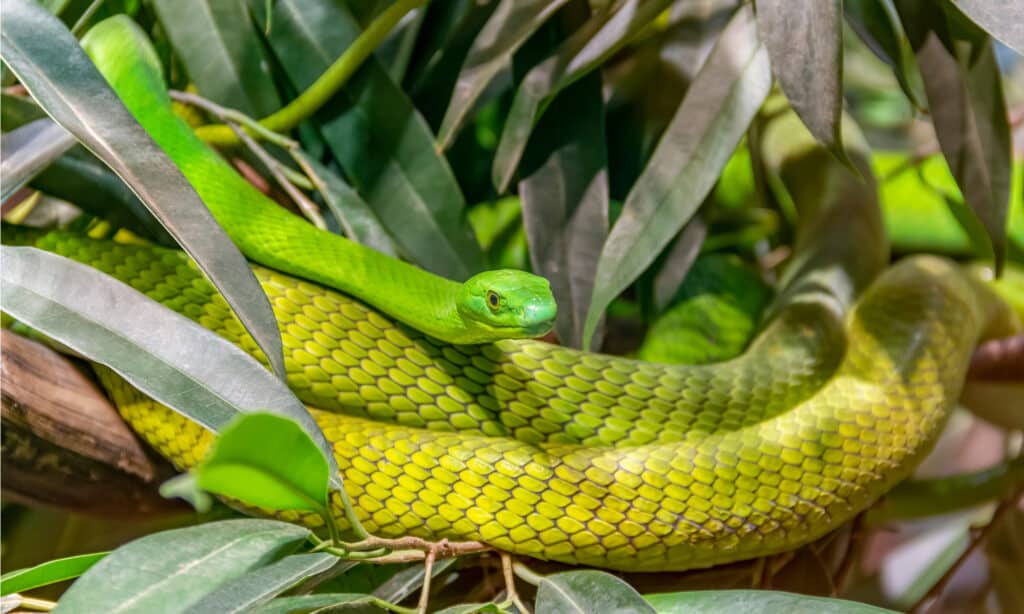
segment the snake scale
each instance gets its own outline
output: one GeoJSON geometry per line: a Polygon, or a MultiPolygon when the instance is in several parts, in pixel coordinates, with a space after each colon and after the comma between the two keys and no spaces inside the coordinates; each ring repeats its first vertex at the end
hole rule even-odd
{"type": "MultiPolygon", "coordinates": [[[[478,345],[447,344],[338,292],[261,267],[253,267],[274,308],[283,337],[289,384],[312,412],[334,449],[347,491],[365,528],[381,536],[417,535],[429,539],[479,540],[514,554],[637,572],[701,567],[783,551],[815,539],[852,518],[907,475],[930,448],[958,398],[973,347],[983,337],[1006,333],[1013,324],[1005,306],[950,262],[929,256],[905,259],[877,275],[887,261],[876,202],[861,203],[860,223],[847,221],[853,206],[842,192],[821,206],[808,205],[821,190],[813,175],[792,196],[808,215],[778,297],[757,339],[740,358],[712,365],[663,365],[573,350],[532,340],[504,340],[478,345]]],[[[257,348],[215,290],[181,252],[86,239],[52,231],[34,244],[101,269],[254,353],[257,348]]],[[[202,458],[213,435],[180,415],[144,397],[111,372],[100,369],[100,378],[130,426],[180,468],[189,468],[202,458]]],[[[286,519],[316,524],[318,519],[285,513],[286,519]]]]}

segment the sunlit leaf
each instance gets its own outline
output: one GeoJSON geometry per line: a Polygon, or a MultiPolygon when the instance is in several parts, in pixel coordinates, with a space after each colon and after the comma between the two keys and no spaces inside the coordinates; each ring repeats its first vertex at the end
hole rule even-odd
{"type": "Polygon", "coordinates": [[[324,572],[340,561],[335,555],[321,553],[291,555],[269,565],[251,571],[242,576],[224,583],[192,605],[189,610],[190,614],[244,614],[252,611],[252,609],[268,602],[274,597],[312,576],[324,572]]]}
{"type": "Polygon", "coordinates": [[[605,309],[613,299],[644,271],[691,217],[713,186],[771,87],[770,66],[766,50],[759,40],[752,9],[746,4],[732,19],[687,94],[647,166],[627,197],[622,214],[613,227],[600,256],[593,295],[584,330],[584,340],[590,337],[605,309]]]}
{"type": "Polygon", "coordinates": [[[216,522],[158,533],[138,539],[117,549],[93,567],[65,592],[54,612],[59,614],[83,612],[169,614],[191,612],[191,606],[216,588],[255,569],[266,566],[292,550],[310,534],[308,530],[292,524],[271,520],[242,519],[216,522]]]}
{"type": "Polygon", "coordinates": [[[659,614],[687,614],[698,611],[702,614],[730,614],[738,612],[745,614],[773,614],[781,612],[788,614],[820,614],[824,612],[839,614],[895,614],[893,611],[853,601],[810,596],[775,591],[757,590],[709,590],[645,595],[645,599],[652,605],[659,614]]]}
{"type": "Polygon", "coordinates": [[[23,592],[35,588],[78,577],[84,573],[94,565],[109,554],[106,552],[73,556],[52,560],[28,568],[11,571],[0,576],[0,595],[23,592]]]}
{"type": "Polygon", "coordinates": [[[189,254],[223,295],[280,375],[284,373],[281,340],[270,305],[244,258],[217,223],[179,170],[136,121],[61,22],[30,0],[10,0],[3,3],[0,30],[3,57],[32,95],[52,117],[102,160],[124,180],[189,254]]]}
{"type": "Polygon", "coordinates": [[[1024,4],[1016,0],[952,0],[955,5],[988,33],[1021,55],[1024,55],[1024,4]]]}
{"type": "Polygon", "coordinates": [[[592,570],[559,573],[542,577],[537,590],[536,608],[538,612],[554,614],[596,614],[606,612],[615,612],[619,614],[641,614],[652,613],[656,611],[631,586],[622,580],[608,573],[592,570]]]}

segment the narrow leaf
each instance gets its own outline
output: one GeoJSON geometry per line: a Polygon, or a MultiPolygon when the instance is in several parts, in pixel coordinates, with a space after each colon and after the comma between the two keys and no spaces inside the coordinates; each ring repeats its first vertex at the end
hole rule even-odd
{"type": "Polygon", "coordinates": [[[599,259],[593,296],[584,329],[583,339],[589,339],[605,309],[615,297],[643,272],[692,216],[711,189],[772,86],[768,54],[760,42],[751,6],[745,4],[735,14],[688,91],[647,166],[627,197],[622,214],[613,227],[599,259]]]}
{"type": "Polygon", "coordinates": [[[192,614],[239,614],[249,612],[309,577],[326,571],[341,560],[334,555],[321,553],[290,555],[272,564],[262,567],[221,585],[194,604],[188,611],[192,614]]]}
{"type": "Polygon", "coordinates": [[[447,150],[494,77],[504,69],[509,69],[512,56],[519,47],[542,25],[565,4],[568,0],[501,0],[492,14],[473,42],[459,75],[437,137],[438,146],[447,150]]]}
{"type": "Polygon", "coordinates": [[[153,4],[157,15],[177,55],[181,58],[189,77],[203,96],[226,107],[236,109],[252,117],[262,117],[270,114],[281,105],[266,62],[262,56],[261,43],[250,21],[245,0],[156,0],[153,4]]]}
{"type": "Polygon", "coordinates": [[[872,52],[891,67],[905,94],[914,106],[923,109],[925,97],[923,87],[912,49],[900,23],[898,13],[892,0],[844,0],[843,7],[847,21],[872,52]]]}
{"type": "Polygon", "coordinates": [[[368,602],[368,596],[361,594],[337,593],[326,593],[322,594],[299,595],[277,598],[253,610],[253,614],[280,614],[305,613],[314,611],[318,609],[335,605],[350,604],[354,602],[368,602]]]}
{"type": "Polygon", "coordinates": [[[218,587],[250,571],[267,565],[293,549],[309,535],[308,529],[275,520],[239,519],[211,523],[152,534],[120,547],[86,573],[65,592],[54,612],[59,614],[81,612],[169,614],[190,612],[193,604],[218,587]]]}
{"type": "Polygon", "coordinates": [[[0,577],[0,595],[6,595],[20,592],[78,577],[83,574],[94,565],[109,554],[102,552],[74,556],[48,561],[32,567],[9,572],[0,577]]]}
{"type": "Polygon", "coordinates": [[[656,611],[626,582],[608,573],[591,570],[558,573],[542,577],[537,591],[536,610],[548,614],[587,614],[601,612],[615,612],[621,614],[652,614],[656,611]]]}
{"type": "Polygon", "coordinates": [[[145,394],[216,432],[239,414],[266,410],[295,419],[318,444],[331,465],[331,476],[338,475],[331,448],[308,412],[282,381],[274,377],[247,353],[209,330],[163,306],[126,285],[90,267],[35,248],[1,246],[4,264],[0,273],[3,283],[2,307],[5,312],[94,361],[106,365],[145,394]]]}
{"type": "Polygon", "coordinates": [[[704,614],[722,614],[740,612],[747,614],[773,614],[779,612],[790,614],[820,614],[824,612],[839,614],[894,614],[893,611],[853,601],[801,595],[776,591],[760,590],[709,590],[645,595],[645,599],[661,614],[688,614],[692,612],[700,612],[704,614]]]}
{"type": "Polygon", "coordinates": [[[284,371],[281,341],[270,305],[244,258],[217,223],[179,170],[137,122],[60,21],[31,0],[11,0],[3,2],[0,29],[3,58],[46,112],[71,133],[124,180],[196,262],[222,294],[268,358],[276,373],[283,377],[284,371]]]}
{"type": "MultiPolygon", "coordinates": [[[[378,216],[406,256],[424,268],[449,278],[461,280],[482,269],[482,255],[467,221],[465,200],[446,160],[435,149],[433,134],[407,97],[375,58],[369,58],[343,89],[314,118],[329,147],[356,189],[378,216]]],[[[310,85],[360,34],[359,24],[342,4],[329,0],[278,0],[273,7],[273,29],[268,40],[292,84],[300,91],[310,85]]],[[[254,14],[265,18],[261,0],[249,0],[254,14]]]]}
{"type": "Polygon", "coordinates": [[[4,201],[76,143],[75,137],[50,119],[39,119],[3,135],[0,151],[0,181],[3,185],[0,201],[4,201]]]}
{"type": "Polygon", "coordinates": [[[783,91],[800,118],[818,141],[844,159],[841,137],[842,89],[842,0],[757,0],[757,18],[760,34],[768,51],[772,67],[783,91]]]}
{"type": "MultiPolygon", "coordinates": [[[[415,565],[401,570],[373,591],[373,595],[387,602],[396,603],[400,602],[422,587],[425,577],[425,570],[423,566],[415,565]]],[[[458,559],[446,559],[435,562],[431,572],[431,578],[436,577],[451,567],[458,559]]]]}
{"type": "Polygon", "coordinates": [[[1024,4],[1016,0],[952,0],[955,5],[974,22],[983,28],[986,32],[1012,49],[1018,54],[1024,55],[1024,4]]]}

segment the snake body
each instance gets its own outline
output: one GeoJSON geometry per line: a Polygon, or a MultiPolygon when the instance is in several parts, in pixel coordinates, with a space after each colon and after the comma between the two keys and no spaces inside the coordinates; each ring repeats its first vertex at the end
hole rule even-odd
{"type": "MultiPolygon", "coordinates": [[[[824,191],[835,201],[809,211],[790,267],[760,335],[740,358],[712,365],[663,365],[568,349],[532,340],[505,340],[479,345],[456,345],[437,340],[426,331],[398,323],[344,294],[258,266],[254,271],[272,303],[282,333],[289,384],[308,405],[334,449],[347,491],[365,528],[382,536],[416,535],[429,539],[479,540],[505,551],[551,560],[633,571],[661,571],[700,567],[780,552],[813,540],[852,518],[910,473],[935,440],[958,397],[974,344],[985,336],[1006,332],[1011,325],[1006,306],[948,261],[932,257],[909,257],[875,277],[886,261],[877,206],[868,201],[854,221],[844,191],[822,190],[820,173],[809,174],[797,164],[794,199],[800,207],[824,191]]],[[[181,253],[154,247],[122,245],[53,232],[38,238],[34,244],[101,269],[254,353],[258,350],[220,296],[181,253]]],[[[200,461],[213,435],[139,393],[110,371],[99,369],[101,379],[128,423],[180,469],[200,461]]],[[[318,519],[285,512],[284,518],[316,524],[318,519]]]]}

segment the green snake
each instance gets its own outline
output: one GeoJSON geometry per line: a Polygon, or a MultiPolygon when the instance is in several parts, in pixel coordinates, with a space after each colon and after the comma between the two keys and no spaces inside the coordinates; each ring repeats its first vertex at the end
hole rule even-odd
{"type": "MultiPolygon", "coordinates": [[[[1013,315],[1001,301],[950,262],[934,257],[910,257],[883,271],[887,257],[877,205],[867,189],[821,190],[822,175],[848,172],[834,163],[829,172],[809,175],[802,156],[783,173],[805,220],[780,291],[757,338],[740,358],[711,365],[663,365],[573,350],[522,338],[475,345],[447,344],[417,326],[398,323],[350,296],[266,268],[253,267],[276,312],[284,343],[288,383],[310,408],[334,449],[347,491],[365,528],[381,536],[417,535],[429,539],[478,540],[507,552],[564,562],[635,571],[661,571],[701,567],[780,552],[811,541],[851,519],[907,476],[931,447],[958,397],[973,347],[981,339],[1014,331],[1013,315]]],[[[217,292],[179,251],[85,239],[62,231],[39,236],[33,244],[99,268],[254,353],[258,350],[217,292]]],[[[213,434],[138,393],[112,372],[100,368],[100,378],[128,423],[180,469],[201,460],[213,434]]],[[[136,109],[165,104],[161,82],[132,79],[144,40],[131,29],[89,37],[85,44],[120,94],[136,109]]],[[[142,121],[160,142],[185,142],[160,132],[188,130],[155,109],[142,121]]],[[[319,519],[286,512],[283,518],[315,524],[319,519]]]]}
{"type": "Polygon", "coordinates": [[[521,271],[503,270],[483,272],[461,283],[448,280],[328,232],[321,231],[276,204],[236,173],[219,155],[195,136],[182,119],[174,114],[155,50],[142,31],[129,17],[113,17],[95,26],[82,40],[83,47],[138,121],[181,170],[222,227],[250,260],[358,296],[390,316],[450,343],[480,343],[506,338],[539,337],[551,329],[557,311],[547,280],[521,271]]]}

